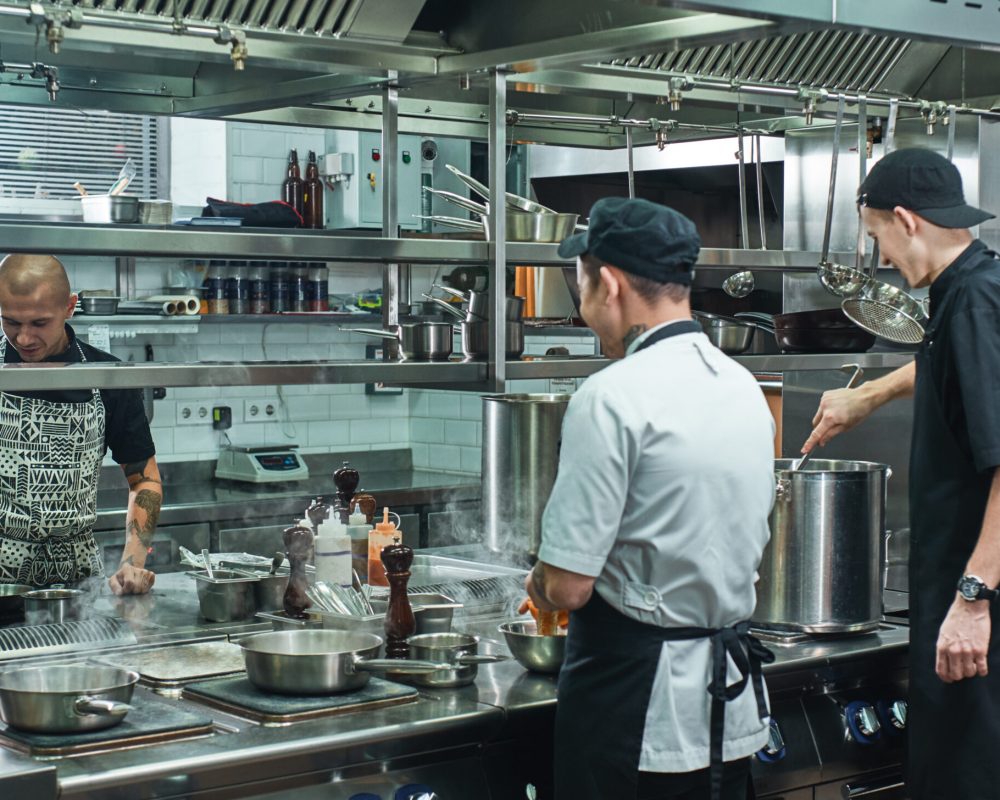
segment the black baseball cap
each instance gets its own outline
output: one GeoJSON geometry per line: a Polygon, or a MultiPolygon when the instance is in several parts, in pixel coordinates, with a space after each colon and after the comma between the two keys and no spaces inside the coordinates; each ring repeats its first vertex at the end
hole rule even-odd
{"type": "Polygon", "coordinates": [[[630,273],[664,283],[690,284],[693,277],[693,267],[698,257],[701,241],[693,222],[675,210],[646,200],[612,197],[598,200],[590,210],[588,231],[575,234],[562,241],[557,254],[562,258],[572,258],[589,253],[603,262],[630,273]]]}
{"type": "Polygon", "coordinates": [[[904,148],[892,152],[877,162],[859,188],[858,205],[887,211],[900,206],[916,213],[938,226],[948,228],[968,228],[995,217],[995,215],[970,205],[965,201],[961,176],[957,168],[942,155],[926,148],[904,148]]]}

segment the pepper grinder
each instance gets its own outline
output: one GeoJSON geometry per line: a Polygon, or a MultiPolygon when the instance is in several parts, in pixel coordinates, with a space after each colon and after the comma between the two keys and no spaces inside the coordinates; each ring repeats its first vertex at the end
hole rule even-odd
{"type": "Polygon", "coordinates": [[[283,538],[290,567],[289,581],[283,597],[283,610],[289,618],[302,619],[306,617],[305,610],[312,605],[306,593],[308,585],[305,566],[312,550],[313,534],[310,529],[301,525],[296,521],[283,531],[283,538]]]}
{"type": "Polygon", "coordinates": [[[306,510],[306,515],[312,527],[314,533],[318,535],[320,524],[330,518],[332,509],[330,505],[326,503],[322,497],[316,497],[309,507],[306,510]]]}
{"type": "Polygon", "coordinates": [[[348,517],[353,506],[351,502],[359,484],[360,476],[358,471],[350,466],[348,461],[344,461],[341,467],[334,471],[333,480],[337,489],[338,503],[338,511],[344,524],[348,524],[348,517]]]}
{"type": "Polygon", "coordinates": [[[412,548],[402,544],[397,536],[395,543],[382,549],[381,557],[390,587],[390,597],[384,624],[386,639],[385,651],[388,658],[406,659],[409,655],[409,647],[407,640],[416,630],[415,620],[407,591],[408,582],[411,575],[410,568],[414,556],[412,548]]]}

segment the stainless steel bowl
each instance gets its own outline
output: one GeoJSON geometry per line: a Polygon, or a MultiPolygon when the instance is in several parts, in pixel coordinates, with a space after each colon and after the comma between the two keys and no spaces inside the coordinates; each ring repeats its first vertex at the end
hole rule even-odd
{"type": "Polygon", "coordinates": [[[732,355],[742,353],[750,347],[756,329],[754,325],[733,318],[697,311],[692,314],[700,323],[704,332],[713,344],[725,353],[732,355]]]}
{"type": "Polygon", "coordinates": [[[514,657],[522,666],[531,671],[546,673],[557,673],[561,668],[565,655],[566,635],[544,636],[538,634],[536,623],[532,621],[514,621],[501,624],[498,629],[504,635],[506,642],[514,657]]]}
{"type": "Polygon", "coordinates": [[[55,589],[35,590],[27,592],[22,595],[24,605],[26,622],[31,625],[58,623],[68,620],[73,620],[79,617],[82,599],[84,594],[83,590],[59,588],[55,589]]]}
{"type": "Polygon", "coordinates": [[[87,314],[100,315],[112,315],[116,314],[120,298],[113,296],[87,296],[81,295],[79,301],[83,312],[87,314]]]}
{"type": "MultiPolygon", "coordinates": [[[[508,210],[505,216],[506,224],[506,242],[525,242],[558,243],[574,232],[579,215],[562,213],[536,213],[512,210],[508,210]]],[[[487,240],[493,239],[489,226],[489,217],[483,217],[482,222],[487,240]]]]}
{"type": "Polygon", "coordinates": [[[121,224],[136,223],[139,218],[139,198],[133,196],[105,194],[101,195],[89,195],[80,197],[83,219],[86,223],[121,224]]]}
{"type": "Polygon", "coordinates": [[[195,579],[201,614],[206,620],[216,622],[227,622],[252,618],[256,610],[254,587],[258,580],[256,576],[232,570],[214,569],[212,578],[204,571],[187,573],[195,579]]]}

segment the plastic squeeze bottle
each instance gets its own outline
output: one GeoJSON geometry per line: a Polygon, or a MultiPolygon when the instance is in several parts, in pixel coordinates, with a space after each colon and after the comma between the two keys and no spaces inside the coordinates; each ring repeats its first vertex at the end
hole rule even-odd
{"type": "Polygon", "coordinates": [[[368,580],[371,585],[380,586],[390,586],[381,559],[383,548],[393,545],[397,539],[402,541],[402,532],[389,518],[390,510],[384,506],[382,521],[376,524],[374,528],[368,535],[368,580]]]}
{"type": "Polygon", "coordinates": [[[367,517],[357,503],[348,519],[348,526],[347,531],[351,541],[352,566],[362,580],[367,581],[368,573],[368,539],[372,526],[368,523],[367,517]]]}
{"type": "Polygon", "coordinates": [[[351,588],[353,583],[351,571],[352,567],[351,540],[346,527],[335,517],[320,523],[314,544],[316,580],[351,588]]]}

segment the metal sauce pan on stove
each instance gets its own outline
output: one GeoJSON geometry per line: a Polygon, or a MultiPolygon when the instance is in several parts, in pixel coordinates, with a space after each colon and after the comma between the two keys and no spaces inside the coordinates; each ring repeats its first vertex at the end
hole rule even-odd
{"type": "Polygon", "coordinates": [[[368,682],[371,672],[391,672],[405,674],[423,674],[452,669],[452,664],[445,662],[376,658],[383,641],[379,636],[370,633],[323,629],[305,629],[257,634],[241,640],[248,678],[253,685],[262,690],[287,695],[321,695],[349,691],[363,687],[368,682]]]}
{"type": "Polygon", "coordinates": [[[119,724],[131,709],[129,703],[139,676],[138,672],[107,666],[77,665],[47,665],[38,667],[11,670],[0,674],[0,718],[11,727],[28,732],[46,734],[78,733],[106,729],[119,724]]]}

